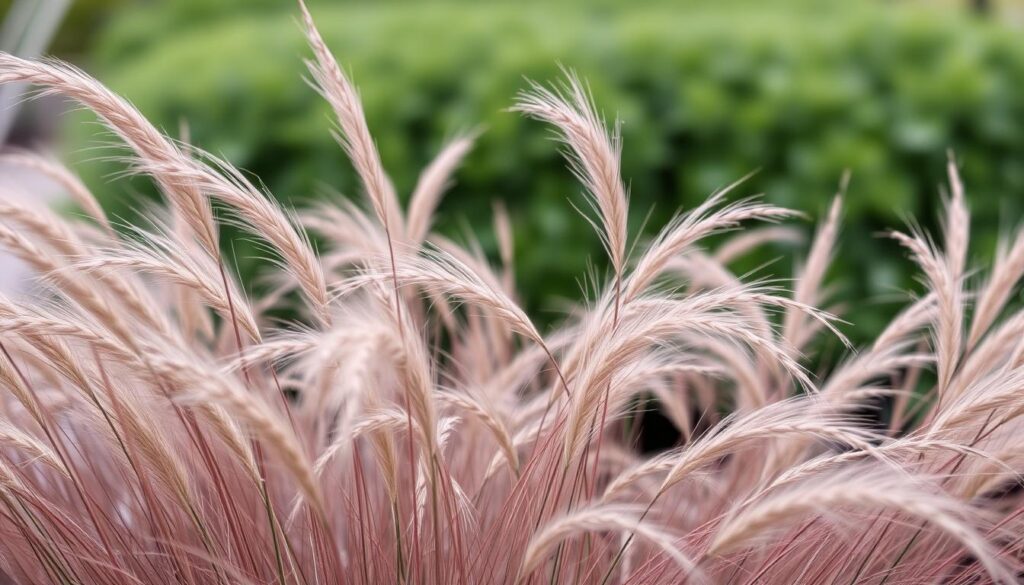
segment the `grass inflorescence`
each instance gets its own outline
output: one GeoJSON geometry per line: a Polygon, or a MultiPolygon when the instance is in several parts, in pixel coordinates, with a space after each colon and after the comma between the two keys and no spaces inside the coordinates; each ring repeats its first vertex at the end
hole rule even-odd
{"type": "Polygon", "coordinates": [[[529,86],[511,108],[553,126],[585,191],[584,209],[607,250],[610,271],[554,330],[541,331],[516,301],[512,229],[502,207],[494,213],[500,262],[492,265],[476,243],[462,246],[431,231],[432,217],[474,136],[455,137],[425,170],[406,207],[387,176],[353,84],[328,50],[303,6],[303,22],[311,45],[310,80],[336,113],[337,139],[362,182],[364,205],[342,200],[293,214],[229,163],[162,133],[126,101],[71,65],[0,55],[0,83],[26,82],[90,108],[131,150],[132,171],[150,176],[165,197],[145,224],[116,229],[86,187],[57,163],[21,152],[6,159],[48,174],[67,189],[84,214],[72,219],[14,202],[0,203],[0,243],[40,273],[40,295],[0,299],[0,570],[15,583],[109,584],[530,583],[1015,583],[1024,550],[1022,513],[1024,318],[1011,304],[1024,268],[1024,233],[1007,238],[984,277],[969,264],[969,213],[955,163],[951,161],[943,231],[937,239],[915,230],[892,234],[920,267],[924,289],[873,343],[810,373],[808,357],[824,335],[841,338],[824,282],[841,221],[842,195],[836,196],[791,287],[733,274],[730,262],[762,244],[795,238],[786,221],[797,214],[754,198],[729,201],[735,184],[675,218],[648,242],[630,238],[628,189],[620,171],[621,136],[599,115],[584,84],[570,73],[559,86],[529,86]],[[224,221],[245,227],[279,264],[269,294],[251,299],[234,276],[217,232],[224,221]],[[636,446],[653,403],[680,434],[677,446],[653,455],[636,446]],[[283,306],[298,317],[285,323],[273,316],[283,306]],[[701,242],[731,232],[714,250],[701,242]]]}

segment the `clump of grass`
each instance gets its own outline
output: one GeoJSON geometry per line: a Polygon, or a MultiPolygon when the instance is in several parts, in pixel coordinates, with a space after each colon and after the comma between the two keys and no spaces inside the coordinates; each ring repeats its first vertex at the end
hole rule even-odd
{"type": "Polygon", "coordinates": [[[126,101],[70,65],[0,56],[0,83],[27,82],[69,97],[95,112],[131,150],[133,170],[153,177],[166,199],[147,224],[118,235],[88,190],[61,166],[22,153],[9,160],[50,173],[69,189],[87,217],[72,220],[16,203],[2,203],[0,242],[42,274],[43,293],[27,299],[0,299],[0,569],[17,583],[665,583],[942,583],[1015,582],[1021,564],[1024,502],[1018,487],[1023,452],[1024,314],[1007,308],[1024,270],[1024,234],[1009,238],[983,281],[968,267],[968,211],[953,162],[941,246],[923,233],[894,234],[920,266],[928,293],[913,301],[876,340],[817,377],[806,370],[804,354],[821,335],[836,335],[823,283],[841,217],[841,195],[832,204],[791,293],[770,282],[747,283],[728,269],[731,260],[766,242],[794,237],[785,226],[749,227],[714,251],[700,246],[707,236],[795,215],[753,198],[727,204],[728,188],[674,220],[649,242],[629,241],[627,190],[619,169],[620,138],[599,116],[583,84],[571,75],[558,87],[532,86],[512,108],[553,125],[585,190],[593,221],[611,259],[609,278],[554,331],[542,333],[515,301],[512,231],[501,207],[495,215],[502,265],[491,266],[475,244],[463,247],[430,232],[431,217],[473,137],[458,137],[430,164],[405,209],[380,161],[354,88],[302,11],[313,55],[310,78],[337,113],[337,136],[364,185],[365,205],[341,201],[297,215],[283,209],[230,164],[162,134],[126,101]],[[247,299],[219,245],[218,223],[239,223],[264,242],[281,267],[267,298],[247,299]],[[653,398],[682,435],[678,447],[653,456],[636,449],[638,428],[653,398]],[[296,323],[275,323],[267,311],[285,304],[302,315],[296,323]],[[306,228],[330,243],[321,254],[309,243],[306,228]]]}

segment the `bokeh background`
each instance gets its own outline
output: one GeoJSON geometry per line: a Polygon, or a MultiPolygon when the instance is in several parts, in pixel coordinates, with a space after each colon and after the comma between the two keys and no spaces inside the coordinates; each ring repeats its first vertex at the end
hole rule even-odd
{"type": "MultiPolygon", "coordinates": [[[[935,230],[950,149],[961,166],[973,218],[975,260],[991,257],[999,236],[1017,227],[1024,210],[1024,3],[993,0],[862,0],[855,2],[708,0],[309,1],[325,39],[358,83],[383,160],[401,194],[409,194],[421,169],[447,139],[461,132],[483,130],[441,209],[439,230],[459,238],[472,234],[493,252],[492,203],[501,199],[514,218],[518,279],[524,300],[541,323],[557,320],[568,299],[580,299],[584,274],[605,268],[598,239],[575,209],[581,194],[546,127],[505,111],[527,80],[557,81],[560,63],[588,80],[600,110],[623,121],[623,170],[631,188],[633,234],[650,234],[678,211],[693,207],[715,190],[751,173],[736,196],[757,195],[808,214],[801,227],[809,237],[847,169],[851,174],[839,253],[829,278],[836,303],[847,306],[845,330],[856,343],[869,340],[915,288],[914,272],[897,246],[880,234],[912,219],[935,230]]],[[[291,0],[80,0],[71,2],[47,51],[78,64],[133,101],[143,112],[172,135],[187,126],[191,141],[258,176],[278,198],[298,207],[324,197],[359,196],[355,175],[334,141],[328,108],[303,81],[305,48],[291,0]]],[[[34,102],[23,108],[9,142],[58,151],[82,175],[113,213],[128,220],[153,189],[145,180],[117,178],[122,167],[108,160],[110,139],[82,112],[61,113],[60,103],[34,102]]],[[[745,258],[734,267],[741,273],[789,276],[806,247],[779,244],[745,258]]],[[[257,253],[244,241],[236,241],[237,265],[251,287],[259,287],[257,253]]]]}

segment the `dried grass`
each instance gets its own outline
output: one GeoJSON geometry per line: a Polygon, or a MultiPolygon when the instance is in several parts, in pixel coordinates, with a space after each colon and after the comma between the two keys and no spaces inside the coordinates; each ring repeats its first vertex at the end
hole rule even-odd
{"type": "Polygon", "coordinates": [[[917,230],[895,236],[921,267],[926,290],[874,342],[813,377],[801,351],[835,330],[824,285],[840,224],[842,199],[834,199],[791,293],[763,282],[748,284],[730,270],[730,261],[765,242],[797,239],[793,226],[751,227],[751,223],[784,221],[796,214],[755,200],[726,203],[733,184],[629,251],[627,191],[619,167],[621,136],[606,127],[583,83],[573,76],[555,90],[532,84],[513,108],[553,125],[581,182],[612,267],[593,301],[580,303],[559,327],[543,332],[516,302],[512,228],[504,207],[494,211],[501,266],[493,269],[477,245],[462,247],[429,231],[435,211],[474,137],[457,137],[425,171],[404,210],[380,160],[354,88],[301,8],[314,59],[309,64],[313,82],[338,115],[338,138],[366,190],[366,210],[343,200],[300,215],[282,208],[226,162],[169,138],[150,125],[129,103],[70,65],[0,56],[0,83],[29,82],[91,108],[133,150],[133,167],[153,178],[166,199],[147,225],[115,232],[90,192],[63,166],[22,152],[4,158],[54,177],[81,207],[85,217],[69,219],[12,203],[0,203],[0,244],[39,271],[42,287],[32,298],[0,301],[0,576],[17,583],[664,583],[1013,583],[1022,567],[1024,436],[1024,312],[1005,315],[1024,271],[1024,237],[1002,244],[992,271],[976,290],[971,287],[967,201],[952,159],[942,245],[917,230]],[[248,230],[270,244],[281,262],[272,293],[250,302],[227,268],[211,203],[225,203],[248,230]],[[635,445],[653,396],[680,433],[680,443],[663,454],[642,453],[635,445]],[[265,312],[278,306],[299,315],[293,323],[269,323],[265,312]],[[707,235],[738,230],[716,250],[700,249],[707,235]],[[328,247],[318,256],[305,231],[322,234],[328,247]]]}

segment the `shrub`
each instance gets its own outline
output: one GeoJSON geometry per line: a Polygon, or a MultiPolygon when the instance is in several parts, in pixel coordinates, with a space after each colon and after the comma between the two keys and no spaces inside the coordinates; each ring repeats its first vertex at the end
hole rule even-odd
{"type": "MultiPolygon", "coordinates": [[[[1024,51],[1014,32],[955,13],[892,6],[855,9],[793,3],[787,8],[693,3],[687,11],[671,3],[609,4],[599,11],[576,3],[491,3],[355,5],[321,10],[324,34],[360,83],[369,122],[402,200],[411,193],[418,171],[450,136],[477,128],[484,130],[439,214],[440,231],[457,237],[469,229],[493,255],[495,243],[487,225],[492,198],[506,202],[519,236],[515,260],[528,305],[546,323],[581,288],[577,278],[593,259],[603,271],[599,245],[568,203],[579,191],[559,161],[557,145],[505,110],[525,77],[552,80],[560,60],[588,79],[597,100],[623,119],[623,170],[633,201],[632,230],[664,224],[678,207],[692,208],[714,191],[755,170],[742,190],[765,193],[768,201],[818,214],[824,210],[846,169],[852,172],[842,245],[858,252],[837,260],[838,301],[858,304],[849,336],[865,342],[881,328],[897,306],[876,302],[910,286],[908,268],[895,246],[876,234],[908,214],[931,219],[947,149],[954,148],[971,190],[979,250],[992,250],[999,219],[1022,211],[1013,194],[1024,188],[1024,175],[1018,162],[1024,139],[1015,121],[1024,118],[1024,51]]],[[[96,62],[115,88],[125,93],[158,125],[174,133],[185,119],[194,141],[260,177],[284,202],[300,203],[359,191],[356,176],[331,147],[328,112],[305,88],[291,66],[303,43],[291,15],[271,11],[219,20],[211,13],[185,33],[155,44],[151,39],[190,17],[183,8],[168,7],[172,14],[142,12],[111,32],[96,62]]],[[[794,248],[781,243],[743,260],[741,273],[790,254],[794,248]]],[[[135,203],[133,197],[105,190],[104,203],[119,216],[135,203]]],[[[87,183],[97,186],[114,167],[86,168],[87,183]]]]}
{"type": "Polygon", "coordinates": [[[227,162],[165,137],[130,105],[79,70],[0,55],[0,83],[29,82],[63,94],[94,111],[132,149],[135,168],[155,180],[166,200],[126,237],[117,234],[89,191],[54,163],[21,155],[8,162],[33,165],[65,183],[92,221],[68,219],[13,203],[3,203],[0,243],[46,274],[47,294],[0,302],[0,372],[5,418],[0,427],[0,568],[18,582],[102,583],[533,582],[623,583],[700,582],[1014,582],[1021,565],[1021,312],[1000,318],[1024,271],[1024,234],[1015,233],[980,286],[968,286],[968,205],[953,161],[941,249],[920,232],[892,236],[920,267],[927,289],[872,342],[819,380],[801,367],[801,352],[833,326],[822,284],[838,231],[842,199],[832,203],[790,294],[770,282],[745,283],[728,268],[729,259],[786,235],[785,226],[741,232],[711,253],[695,247],[708,236],[746,223],[784,221],[794,213],[753,198],[728,204],[724,192],[671,221],[634,250],[617,133],[604,128],[584,87],[571,75],[560,90],[533,85],[516,99],[516,110],[554,126],[580,179],[611,269],[560,328],[544,336],[513,298],[512,228],[498,212],[502,267],[430,231],[432,213],[469,142],[458,138],[425,170],[407,207],[399,204],[353,89],[307,17],[312,76],[337,118],[342,145],[365,193],[365,209],[345,201],[325,202],[295,218],[227,162]],[[239,291],[215,232],[225,220],[259,239],[278,263],[273,294],[251,300],[239,291]],[[633,448],[649,396],[656,397],[681,434],[679,447],[652,457],[633,448]],[[277,304],[293,304],[302,323],[276,324],[266,312],[277,304]],[[862,414],[881,398],[893,403],[878,426],[862,414]],[[301,226],[319,231],[330,245],[318,256],[301,226]]]}

